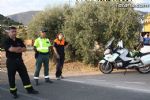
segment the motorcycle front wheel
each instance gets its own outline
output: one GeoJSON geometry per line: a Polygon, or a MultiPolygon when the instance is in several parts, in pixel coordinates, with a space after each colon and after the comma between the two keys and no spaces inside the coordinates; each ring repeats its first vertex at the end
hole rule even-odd
{"type": "Polygon", "coordinates": [[[102,73],[106,74],[110,74],[113,70],[113,65],[111,63],[107,62],[108,63],[100,63],[99,65],[99,69],[102,73]]]}
{"type": "Polygon", "coordinates": [[[137,71],[143,74],[146,74],[150,72],[150,65],[147,66],[139,68],[137,68],[137,71]]]}

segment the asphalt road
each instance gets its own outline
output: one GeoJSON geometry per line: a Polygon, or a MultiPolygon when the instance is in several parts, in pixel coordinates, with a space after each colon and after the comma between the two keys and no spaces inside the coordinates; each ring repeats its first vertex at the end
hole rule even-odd
{"type": "MultiPolygon", "coordinates": [[[[44,83],[43,79],[40,80],[40,85],[38,86],[34,86],[34,82],[32,79],[32,83],[34,87],[38,90],[39,90],[40,94],[36,95],[31,95],[27,94],[23,87],[19,77],[17,75],[16,79],[17,79],[16,83],[20,97],[19,96],[18,100],[150,100],[150,74],[143,75],[136,72],[128,72],[125,76],[124,74],[119,72],[115,72],[115,73],[107,75],[99,74],[101,75],[80,76],[72,77],[67,77],[63,80],[57,80],[53,79],[54,83],[52,84],[44,83]]],[[[8,90],[9,86],[8,87],[7,77],[6,73],[2,72],[0,72],[0,100],[13,100],[10,95],[8,90]]]]}

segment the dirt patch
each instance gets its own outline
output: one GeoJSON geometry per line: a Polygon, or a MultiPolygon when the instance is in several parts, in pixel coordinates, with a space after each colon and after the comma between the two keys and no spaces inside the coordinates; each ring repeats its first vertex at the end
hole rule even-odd
{"type": "MultiPolygon", "coordinates": [[[[67,76],[76,75],[85,75],[94,74],[98,74],[101,72],[97,69],[99,68],[93,68],[92,66],[83,64],[84,63],[78,62],[68,62],[64,64],[63,72],[65,76],[66,74],[67,76]]],[[[24,53],[23,52],[23,56],[24,62],[27,68],[29,73],[33,74],[35,69],[35,62],[34,53],[33,51],[29,51],[24,53]]],[[[50,73],[54,75],[56,70],[56,67],[53,61],[54,60],[50,60],[50,73]]],[[[43,72],[43,67],[41,72],[42,74],[43,72]]]]}

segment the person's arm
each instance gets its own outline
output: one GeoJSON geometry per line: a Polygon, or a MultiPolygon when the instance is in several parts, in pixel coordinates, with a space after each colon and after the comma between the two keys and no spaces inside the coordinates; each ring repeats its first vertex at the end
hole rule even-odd
{"type": "Polygon", "coordinates": [[[57,59],[60,59],[60,57],[55,47],[53,47],[54,52],[56,55],[57,59]]]}
{"type": "Polygon", "coordinates": [[[26,47],[17,47],[19,48],[18,53],[21,53],[26,51],[26,47]]]}
{"type": "Polygon", "coordinates": [[[4,47],[5,51],[13,52],[16,53],[20,52],[21,48],[17,47],[13,47],[9,40],[6,40],[4,43],[4,47]]]}
{"type": "Polygon", "coordinates": [[[58,60],[60,57],[58,53],[56,48],[57,44],[55,42],[53,48],[55,54],[58,60]]]}
{"type": "Polygon", "coordinates": [[[26,51],[26,47],[22,40],[20,40],[21,45],[20,46],[19,48],[18,46],[18,51],[16,52],[21,53],[26,51]]]}
{"type": "Polygon", "coordinates": [[[67,44],[69,43],[65,41],[64,47],[65,46],[69,45],[67,44]]]}
{"type": "Polygon", "coordinates": [[[23,47],[22,50],[22,52],[25,52],[26,51],[26,47],[23,47]]]}
{"type": "Polygon", "coordinates": [[[38,58],[39,52],[38,53],[37,48],[39,45],[37,38],[34,42],[34,45],[33,43],[35,54],[35,58],[38,58]]]}
{"type": "Polygon", "coordinates": [[[37,48],[34,46],[33,50],[36,52],[37,52],[37,48]]]}
{"type": "Polygon", "coordinates": [[[53,46],[51,42],[50,41],[51,46],[50,44],[49,50],[52,51],[53,51],[53,46]]]}
{"type": "Polygon", "coordinates": [[[26,49],[19,47],[15,47],[11,46],[8,50],[9,52],[20,53],[24,51],[26,49]]]}
{"type": "Polygon", "coordinates": [[[34,50],[36,53],[37,51],[38,53],[37,48],[39,45],[38,39],[36,39],[34,43],[34,50]]]}
{"type": "Polygon", "coordinates": [[[52,40],[51,42],[48,38],[49,46],[49,50],[53,50],[52,40]]]}
{"type": "Polygon", "coordinates": [[[64,43],[65,48],[68,48],[68,42],[65,41],[65,45],[64,43]]]}

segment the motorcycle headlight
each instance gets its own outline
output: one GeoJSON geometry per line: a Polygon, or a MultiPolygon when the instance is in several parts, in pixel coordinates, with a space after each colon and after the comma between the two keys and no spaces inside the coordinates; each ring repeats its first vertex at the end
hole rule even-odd
{"type": "Polygon", "coordinates": [[[110,49],[106,49],[104,52],[104,55],[110,54],[111,52],[111,50],[110,49]]]}

